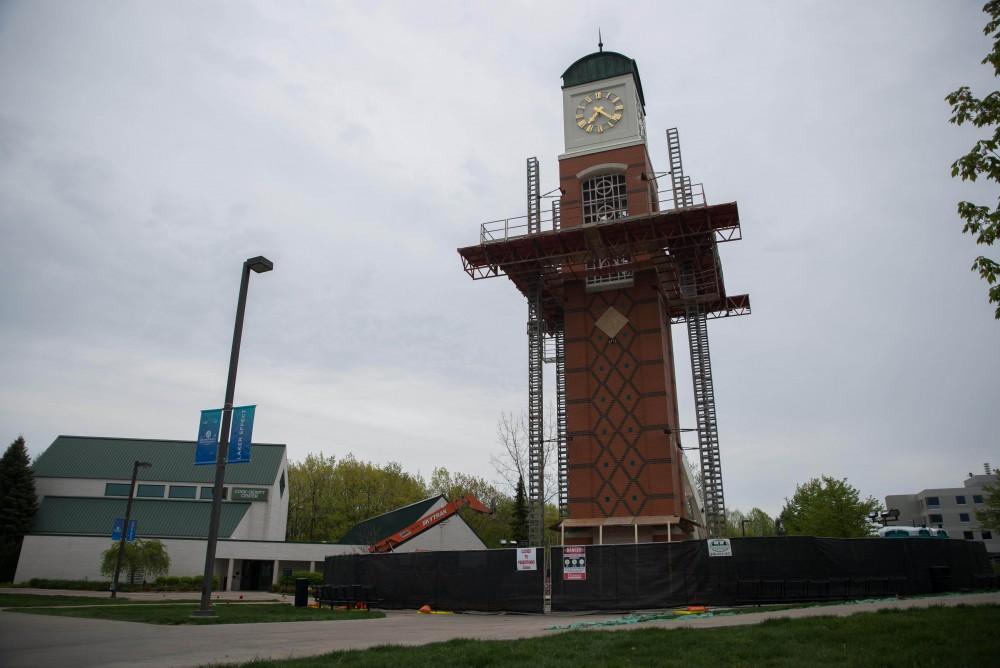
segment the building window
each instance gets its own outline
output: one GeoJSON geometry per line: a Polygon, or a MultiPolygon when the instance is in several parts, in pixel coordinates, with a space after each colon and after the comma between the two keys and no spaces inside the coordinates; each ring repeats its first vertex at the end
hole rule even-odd
{"type": "Polygon", "coordinates": [[[283,497],[283,493],[285,490],[286,485],[284,472],[282,470],[279,480],[279,498],[283,497]]]}
{"type": "Polygon", "coordinates": [[[972,531],[964,531],[963,534],[963,538],[966,540],[973,540],[974,536],[972,531]]]}
{"type": "MultiPolygon", "coordinates": [[[[200,498],[204,500],[209,500],[213,499],[214,487],[201,487],[200,494],[200,498]]],[[[228,498],[228,488],[223,486],[223,492],[222,497],[224,500],[228,498]]]]}
{"type": "Polygon", "coordinates": [[[169,498],[194,499],[197,497],[197,486],[187,486],[171,485],[169,492],[169,498]]]}
{"type": "Polygon", "coordinates": [[[106,483],[105,496],[128,496],[130,491],[130,484],[126,483],[106,483]]]}
{"type": "Polygon", "coordinates": [[[992,535],[991,531],[987,530],[982,530],[984,531],[981,531],[983,541],[984,540],[990,540],[992,539],[992,535]]]}
{"type": "Polygon", "coordinates": [[[960,522],[964,523],[968,523],[970,521],[970,517],[969,513],[960,513],[959,516],[960,522]]]}
{"type": "Polygon", "coordinates": [[[973,503],[978,504],[982,504],[983,502],[983,496],[981,495],[973,495],[973,503]]]}
{"type": "Polygon", "coordinates": [[[627,193],[624,174],[606,174],[589,179],[583,183],[584,224],[594,224],[623,218],[627,216],[627,193]]]}
{"type": "Polygon", "coordinates": [[[925,502],[928,508],[936,508],[940,506],[939,497],[934,496],[926,497],[925,502]]]}
{"type": "Polygon", "coordinates": [[[930,514],[928,517],[929,522],[939,524],[943,522],[942,514],[930,514]]]}
{"type": "Polygon", "coordinates": [[[958,495],[954,498],[956,499],[956,504],[959,505],[965,505],[966,503],[966,497],[963,495],[958,495]]]}
{"type": "Polygon", "coordinates": [[[156,498],[163,498],[165,494],[165,485],[139,484],[137,488],[136,497],[156,498]]]}

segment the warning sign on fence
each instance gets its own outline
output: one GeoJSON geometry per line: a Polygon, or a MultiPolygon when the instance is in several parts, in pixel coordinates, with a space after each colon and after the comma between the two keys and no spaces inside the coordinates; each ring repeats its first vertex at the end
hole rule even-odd
{"type": "Polygon", "coordinates": [[[731,542],[727,537],[723,539],[707,539],[708,549],[708,553],[710,557],[733,557],[731,542]]]}
{"type": "Polygon", "coordinates": [[[565,547],[563,551],[563,580],[586,580],[586,547],[565,547]]]}
{"type": "Polygon", "coordinates": [[[518,548],[516,557],[517,569],[519,571],[537,571],[536,548],[518,548]]]}

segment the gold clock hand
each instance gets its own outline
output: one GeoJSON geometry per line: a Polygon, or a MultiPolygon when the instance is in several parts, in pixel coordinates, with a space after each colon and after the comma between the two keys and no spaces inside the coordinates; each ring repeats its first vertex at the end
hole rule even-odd
{"type": "Polygon", "coordinates": [[[588,124],[592,124],[597,117],[600,113],[603,113],[602,107],[598,106],[599,107],[595,107],[595,110],[593,114],[588,120],[588,124]]]}
{"type": "Polygon", "coordinates": [[[616,120],[613,116],[607,113],[603,110],[603,107],[596,107],[595,110],[595,118],[597,113],[598,113],[612,120],[616,120]]]}

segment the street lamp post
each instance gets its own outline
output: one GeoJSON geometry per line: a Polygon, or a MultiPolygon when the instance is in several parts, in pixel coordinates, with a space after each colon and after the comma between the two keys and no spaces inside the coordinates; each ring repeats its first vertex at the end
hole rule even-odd
{"type": "Polygon", "coordinates": [[[118,552],[110,592],[110,598],[117,598],[117,593],[120,569],[122,563],[132,506],[139,468],[148,468],[153,465],[147,462],[135,461],[134,463],[124,521],[121,533],[118,552]]]}
{"type": "Polygon", "coordinates": [[[194,614],[198,616],[214,616],[215,612],[211,607],[212,582],[221,511],[228,443],[244,317],[250,272],[261,273],[273,270],[273,263],[262,255],[245,260],[243,267],[234,330],[222,422],[219,435],[220,440],[217,452],[216,470],[213,489],[212,504],[200,605],[199,609],[194,614]]]}

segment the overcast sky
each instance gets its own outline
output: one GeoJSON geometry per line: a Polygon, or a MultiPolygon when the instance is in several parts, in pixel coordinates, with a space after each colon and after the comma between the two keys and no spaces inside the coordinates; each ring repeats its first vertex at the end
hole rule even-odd
{"type": "MultiPolygon", "coordinates": [[[[1000,325],[970,264],[980,250],[962,230],[954,205],[963,198],[995,203],[996,188],[953,181],[948,167],[978,136],[949,124],[945,94],[965,83],[982,92],[997,85],[981,59],[988,50],[981,2],[795,2],[310,3],[266,2],[3,2],[0,14],[0,435],[6,443],[22,433],[35,457],[59,434],[194,440],[200,410],[222,405],[241,262],[260,253],[275,261],[275,271],[252,277],[235,401],[258,404],[255,441],[287,443],[292,461],[312,452],[401,463],[427,477],[435,466],[491,477],[497,415],[526,408],[526,305],[506,278],[472,282],[454,249],[477,242],[480,222],[523,214],[525,157],[540,158],[543,192],[557,186],[557,155],[562,152],[561,73],[595,47],[600,26],[606,47],[637,59],[645,91],[652,161],[666,169],[665,129],[679,127],[686,172],[704,185],[710,202],[739,202],[744,239],[721,248],[728,291],[751,293],[753,315],[709,323],[727,506],[777,512],[798,483],[823,474],[846,478],[874,497],[956,484],[987,461],[1000,466],[997,427],[1000,325]]],[[[683,427],[695,425],[687,362],[678,367],[683,427]]],[[[678,359],[688,355],[685,330],[676,328],[678,359]]]]}

